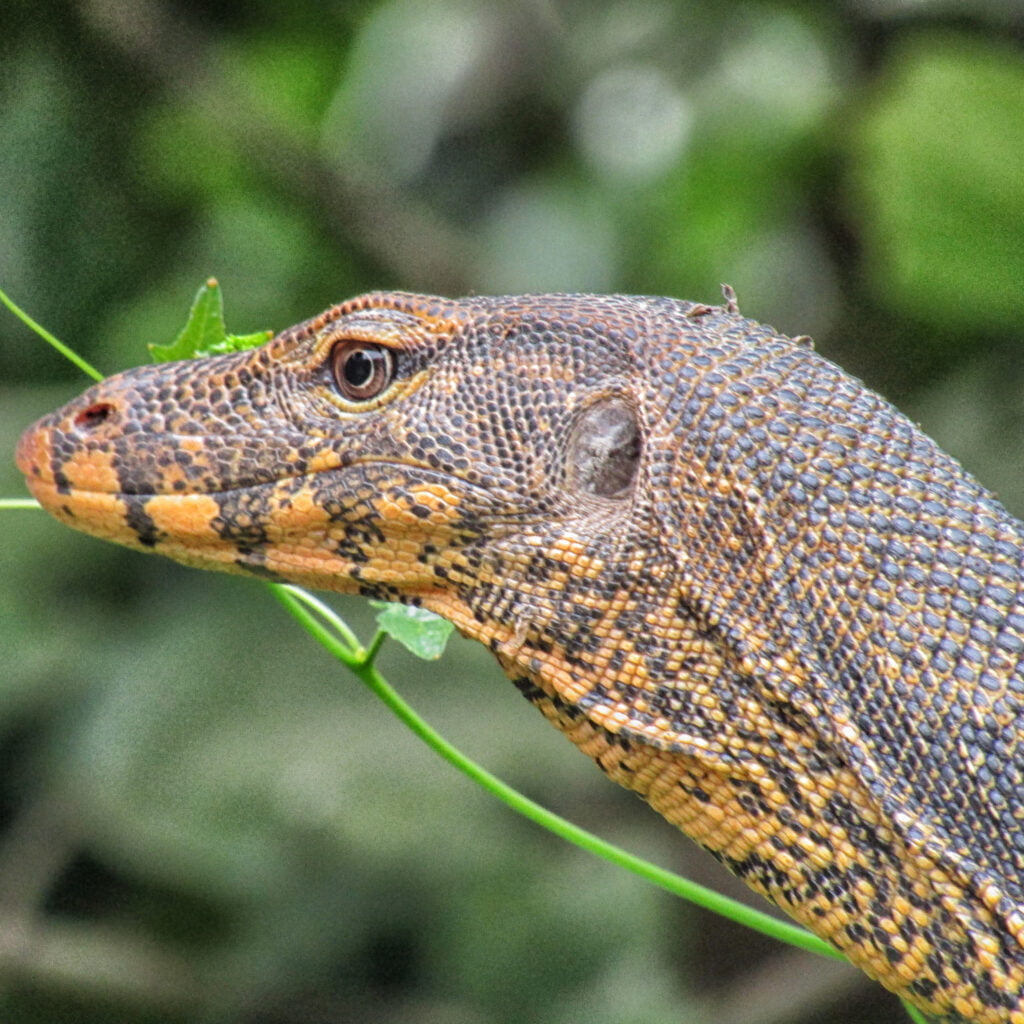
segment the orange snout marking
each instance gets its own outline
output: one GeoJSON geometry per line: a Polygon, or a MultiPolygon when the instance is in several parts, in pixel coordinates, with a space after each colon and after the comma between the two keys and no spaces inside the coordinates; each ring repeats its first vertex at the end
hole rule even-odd
{"type": "Polygon", "coordinates": [[[35,496],[35,483],[40,480],[49,481],[53,478],[50,470],[51,460],[51,450],[49,442],[49,432],[31,427],[23,432],[16,447],[15,462],[20,472],[24,475],[29,486],[35,496]]]}

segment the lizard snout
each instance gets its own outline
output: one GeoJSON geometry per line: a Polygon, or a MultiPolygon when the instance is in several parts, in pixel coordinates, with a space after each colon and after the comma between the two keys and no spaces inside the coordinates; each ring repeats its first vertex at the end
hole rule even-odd
{"type": "Polygon", "coordinates": [[[49,464],[47,438],[47,431],[41,428],[41,422],[31,426],[24,431],[18,441],[15,452],[15,462],[19,470],[25,476],[31,488],[33,480],[39,479],[49,464]]]}
{"type": "Polygon", "coordinates": [[[19,440],[15,454],[15,462],[35,492],[34,484],[62,484],[57,466],[84,454],[86,448],[94,449],[105,444],[124,430],[127,399],[114,389],[105,387],[106,382],[88,390],[76,399],[28,427],[19,440]]]}

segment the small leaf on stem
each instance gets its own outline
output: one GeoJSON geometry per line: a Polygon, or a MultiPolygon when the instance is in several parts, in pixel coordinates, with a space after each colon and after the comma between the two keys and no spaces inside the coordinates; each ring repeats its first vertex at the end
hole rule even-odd
{"type": "Polygon", "coordinates": [[[400,643],[416,656],[424,660],[435,660],[441,657],[453,628],[450,622],[423,608],[380,601],[370,601],[371,605],[379,610],[376,618],[379,628],[400,643]]]}
{"type": "Polygon", "coordinates": [[[202,357],[244,350],[262,344],[272,336],[272,332],[267,331],[244,335],[231,335],[226,332],[223,310],[223,299],[219,284],[214,278],[210,278],[198,291],[192,305],[186,325],[170,345],[149,344],[149,349],[155,361],[160,362],[202,357]]]}

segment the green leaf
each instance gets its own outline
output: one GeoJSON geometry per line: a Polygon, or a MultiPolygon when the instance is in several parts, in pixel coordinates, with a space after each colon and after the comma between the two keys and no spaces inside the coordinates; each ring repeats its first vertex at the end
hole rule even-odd
{"type": "Polygon", "coordinates": [[[273,331],[267,330],[244,335],[227,334],[222,341],[206,350],[197,353],[197,356],[212,355],[247,350],[263,344],[273,336],[273,331]]]}
{"type": "Polygon", "coordinates": [[[186,325],[170,345],[149,344],[149,349],[155,361],[159,362],[203,357],[253,348],[265,342],[273,333],[268,331],[244,335],[229,335],[226,331],[223,310],[223,299],[219,284],[214,278],[210,278],[198,291],[192,305],[186,325]]]}
{"type": "Polygon", "coordinates": [[[379,601],[370,601],[371,605],[379,610],[376,618],[379,628],[408,649],[411,653],[424,660],[435,660],[441,657],[453,628],[450,622],[423,608],[379,601]]]}

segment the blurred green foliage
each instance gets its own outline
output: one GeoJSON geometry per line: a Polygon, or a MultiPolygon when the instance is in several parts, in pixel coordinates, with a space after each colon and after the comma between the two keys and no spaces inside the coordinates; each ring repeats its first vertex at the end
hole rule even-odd
{"type": "Polygon", "coordinates": [[[871,282],[881,299],[899,313],[936,326],[969,334],[1020,330],[1024,268],[1024,122],[1020,99],[1024,96],[1024,65],[1019,48],[986,44],[948,34],[928,34],[901,44],[893,74],[880,84],[854,136],[852,173],[859,208],[863,211],[863,236],[871,282]]]}
{"type": "MultiPolygon", "coordinates": [[[[736,286],[744,311],[792,333],[813,333],[820,348],[896,399],[1018,511],[1024,511],[1024,146],[1022,15],[1016,0],[845,0],[841,3],[660,0],[495,4],[474,0],[190,4],[173,0],[17,0],[0,10],[0,286],[106,372],[147,360],[146,343],[171,341],[198,283],[213,273],[225,287],[233,329],[282,328],[365,288],[396,287],[443,292],[582,289],[657,292],[714,302],[722,280],[736,286]]],[[[6,512],[0,550],[0,1017],[21,1022],[350,1021],[659,1023],[903,1020],[896,1003],[853,973],[806,961],[703,917],[520,823],[433,759],[303,638],[256,583],[189,572],[78,536],[37,514],[6,512]]],[[[705,881],[732,882],[642,806],[610,785],[522,701],[479,647],[459,642],[436,668],[387,649],[383,666],[427,717],[496,773],[576,821],[705,881]]],[[[0,318],[0,449],[10,453],[21,428],[83,386],[77,373],[7,316],[0,318]]],[[[8,458],[0,461],[0,495],[24,493],[8,458]]],[[[342,601],[347,617],[370,636],[370,611],[342,601]]]]}

